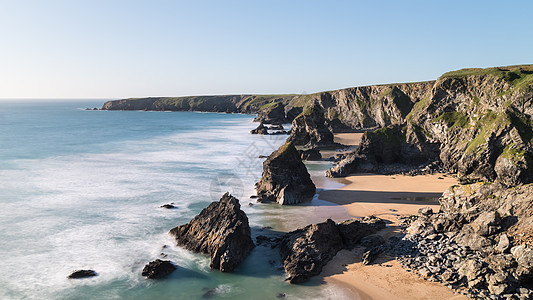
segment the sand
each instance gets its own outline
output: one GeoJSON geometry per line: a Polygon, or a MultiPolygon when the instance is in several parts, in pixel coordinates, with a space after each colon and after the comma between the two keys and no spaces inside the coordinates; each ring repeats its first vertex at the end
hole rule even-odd
{"type": "MultiPolygon", "coordinates": [[[[398,227],[399,215],[416,214],[419,208],[430,206],[435,211],[439,210],[438,198],[448,187],[457,183],[457,179],[443,174],[412,176],[396,175],[392,176],[371,174],[359,174],[343,178],[342,182],[348,184],[340,189],[323,190],[319,192],[319,199],[342,205],[352,217],[362,217],[372,215],[378,216],[391,222],[388,227],[379,233],[386,238],[391,236],[400,234],[398,227]]],[[[407,300],[416,299],[429,299],[434,300],[447,299],[462,300],[468,297],[453,292],[444,285],[423,280],[414,274],[403,269],[395,259],[382,254],[372,265],[362,265],[361,258],[363,249],[359,247],[352,251],[342,250],[334,258],[323,270],[322,275],[325,281],[350,291],[355,299],[372,299],[376,300],[403,299],[407,300]]],[[[351,141],[353,145],[357,145],[360,140],[360,134],[335,134],[335,141],[351,141]]],[[[316,188],[323,188],[320,181],[316,188]]]]}

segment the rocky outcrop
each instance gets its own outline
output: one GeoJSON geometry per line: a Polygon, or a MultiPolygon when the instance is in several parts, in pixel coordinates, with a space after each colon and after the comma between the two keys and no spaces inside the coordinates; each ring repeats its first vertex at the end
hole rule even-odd
{"type": "Polygon", "coordinates": [[[142,276],[148,279],[159,279],[164,277],[168,275],[178,268],[170,261],[157,259],[145,265],[142,271],[142,276]]]}
{"type": "Polygon", "coordinates": [[[530,83],[533,76],[533,66],[516,66],[514,67],[473,70],[463,70],[445,74],[434,83],[423,99],[418,101],[410,110],[405,120],[373,132],[367,132],[363,137],[361,146],[329,172],[329,176],[341,176],[351,172],[372,170],[380,172],[383,166],[394,164],[404,165],[404,169],[419,169],[427,164],[435,163],[442,166],[443,171],[457,174],[466,181],[497,181],[509,186],[533,182],[533,148],[532,144],[533,132],[533,88],[530,83]]]}
{"type": "Polygon", "coordinates": [[[260,125],[258,125],[258,127],[250,131],[251,134],[255,134],[266,135],[270,134],[268,132],[267,126],[266,128],[263,123],[260,123],[260,125]]]}
{"type": "Polygon", "coordinates": [[[283,265],[288,276],[287,280],[291,283],[301,283],[306,281],[311,277],[319,274],[324,266],[335,256],[338,251],[346,247],[352,247],[360,241],[365,236],[372,234],[385,227],[385,223],[381,220],[376,218],[369,218],[362,221],[354,220],[347,221],[337,224],[330,219],[323,223],[309,225],[303,228],[287,233],[281,238],[280,245],[280,253],[283,265]]]}
{"type": "Polygon", "coordinates": [[[98,274],[93,270],[76,270],[67,276],[68,279],[79,279],[97,276],[98,274]]]}
{"type": "Polygon", "coordinates": [[[316,189],[305,166],[301,160],[300,155],[294,146],[292,142],[287,142],[269,156],[263,164],[263,172],[260,181],[256,183],[256,188],[259,202],[270,202],[275,201],[282,205],[299,203],[310,199],[314,196],[316,189]]]}
{"type": "Polygon", "coordinates": [[[306,281],[311,277],[319,274],[322,269],[335,255],[340,250],[344,247],[341,235],[335,223],[329,218],[325,223],[313,224],[289,233],[282,240],[280,244],[280,253],[284,267],[289,277],[286,279],[291,283],[301,283],[306,281]]]}
{"type": "Polygon", "coordinates": [[[292,128],[288,140],[299,146],[304,146],[312,148],[319,147],[330,146],[335,145],[333,139],[333,135],[329,128],[325,118],[323,109],[316,103],[304,109],[302,113],[292,121],[292,128]]]}
{"type": "Polygon", "coordinates": [[[437,213],[420,213],[407,229],[408,234],[404,240],[409,242],[413,252],[401,257],[402,264],[408,268],[415,270],[421,277],[453,285],[457,288],[466,290],[471,295],[484,298],[497,297],[507,294],[524,297],[531,297],[533,290],[529,290],[533,281],[533,201],[533,184],[507,189],[499,184],[478,183],[468,185],[454,186],[444,193],[440,200],[441,204],[441,211],[437,213]]]}
{"type": "Polygon", "coordinates": [[[245,259],[254,246],[249,225],[247,216],[240,208],[239,200],[227,193],[222,196],[219,202],[213,202],[198,215],[185,225],[178,226],[170,230],[170,235],[174,237],[177,245],[192,251],[200,253],[209,254],[211,257],[210,267],[213,269],[218,269],[223,272],[231,272],[245,259]]]}
{"type": "Polygon", "coordinates": [[[285,116],[285,106],[280,102],[273,102],[273,103],[262,106],[258,113],[258,117],[254,119],[254,121],[263,123],[268,124],[273,124],[280,125],[278,124],[288,123],[288,122],[285,116]]]}

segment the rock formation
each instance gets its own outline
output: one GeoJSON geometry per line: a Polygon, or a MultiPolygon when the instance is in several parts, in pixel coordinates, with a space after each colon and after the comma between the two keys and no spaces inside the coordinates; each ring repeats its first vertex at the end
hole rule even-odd
{"type": "Polygon", "coordinates": [[[256,188],[259,202],[268,202],[275,201],[281,204],[293,204],[312,199],[316,191],[316,189],[305,166],[302,162],[299,154],[292,142],[287,142],[269,156],[263,164],[263,172],[260,181],[256,184],[256,188]]]}
{"type": "Polygon", "coordinates": [[[77,270],[68,275],[67,278],[72,279],[78,279],[91,277],[99,275],[93,270],[77,270]]]}
{"type": "Polygon", "coordinates": [[[338,251],[346,247],[352,247],[359,242],[362,238],[375,232],[385,227],[385,223],[381,220],[376,218],[369,218],[366,220],[360,221],[354,220],[350,221],[346,221],[338,225],[330,219],[323,223],[309,225],[303,228],[287,233],[281,238],[280,245],[280,253],[285,270],[288,276],[287,280],[291,283],[301,283],[306,281],[311,277],[319,274],[324,266],[335,256],[338,251]]]}
{"type": "Polygon", "coordinates": [[[268,124],[274,124],[279,125],[287,122],[285,115],[285,106],[280,102],[276,102],[269,104],[265,105],[259,110],[257,118],[254,119],[254,121],[263,123],[268,124]]]}
{"type": "Polygon", "coordinates": [[[292,128],[288,140],[299,146],[304,146],[313,148],[316,147],[330,146],[335,145],[333,139],[333,135],[329,128],[325,118],[323,109],[316,103],[306,108],[299,116],[297,116],[292,122],[292,128]]]}
{"type": "Polygon", "coordinates": [[[507,189],[498,184],[482,183],[469,184],[471,185],[454,186],[444,193],[440,200],[442,210],[438,213],[420,213],[407,229],[408,235],[403,239],[409,241],[414,252],[399,259],[405,266],[416,271],[421,277],[466,289],[468,293],[476,297],[488,298],[492,296],[498,297],[508,293],[516,296],[531,297],[533,293],[530,289],[533,282],[533,200],[533,184],[507,189]]]}
{"type": "Polygon", "coordinates": [[[149,279],[159,279],[168,275],[178,268],[170,261],[157,259],[145,265],[145,266],[142,271],[142,276],[143,276],[149,279]]]}
{"type": "Polygon", "coordinates": [[[260,123],[257,128],[254,129],[250,131],[251,134],[255,134],[268,135],[268,130],[264,125],[263,123],[260,123]]]}
{"type": "Polygon", "coordinates": [[[223,272],[231,272],[245,259],[254,246],[249,225],[247,216],[240,208],[239,200],[227,193],[222,196],[219,202],[213,202],[198,215],[192,219],[189,223],[174,228],[170,231],[170,235],[174,237],[177,245],[192,251],[211,255],[210,267],[213,269],[218,269],[223,272]]]}

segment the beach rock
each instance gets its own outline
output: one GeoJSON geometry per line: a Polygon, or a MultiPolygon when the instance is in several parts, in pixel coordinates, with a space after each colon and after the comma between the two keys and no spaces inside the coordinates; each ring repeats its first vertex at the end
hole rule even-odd
{"type": "Polygon", "coordinates": [[[325,118],[323,109],[316,103],[306,108],[306,109],[297,117],[292,121],[292,127],[288,141],[293,143],[298,146],[305,146],[311,148],[329,146],[335,145],[333,135],[328,126],[325,118]]]}
{"type": "Polygon", "coordinates": [[[364,253],[362,255],[362,262],[364,265],[368,265],[372,263],[383,251],[383,247],[379,246],[374,247],[365,249],[364,253]]]}
{"type": "Polygon", "coordinates": [[[381,219],[373,217],[367,217],[362,220],[349,220],[341,222],[337,226],[344,244],[348,247],[352,247],[359,243],[361,239],[369,235],[373,234],[382,229],[386,227],[385,222],[381,219]]]}
{"type": "Polygon", "coordinates": [[[311,200],[315,193],[316,189],[305,166],[301,160],[299,153],[291,142],[287,142],[269,156],[263,164],[263,171],[261,179],[255,186],[257,193],[259,202],[268,202],[275,201],[283,205],[300,203],[307,200],[311,200]]]}
{"type": "Polygon", "coordinates": [[[299,150],[300,155],[302,160],[313,161],[317,161],[322,159],[322,157],[319,150],[317,149],[310,149],[306,150],[299,150]]]}
{"type": "Polygon", "coordinates": [[[250,131],[251,134],[255,134],[268,135],[268,131],[266,127],[265,127],[263,123],[260,123],[257,128],[254,129],[250,131]]]}
{"type": "Polygon", "coordinates": [[[79,279],[91,277],[99,275],[93,270],[76,270],[66,277],[69,279],[79,279]]]}
{"type": "Polygon", "coordinates": [[[287,280],[291,283],[301,283],[306,281],[311,277],[319,274],[324,266],[335,256],[337,252],[344,247],[341,235],[335,223],[329,218],[325,223],[313,224],[297,230],[290,232],[283,237],[280,244],[280,252],[284,268],[288,276],[287,280]]]}
{"type": "Polygon", "coordinates": [[[157,259],[145,265],[145,266],[142,271],[142,276],[146,277],[148,279],[158,279],[166,276],[173,272],[173,271],[178,268],[170,261],[157,259]]]}
{"type": "Polygon", "coordinates": [[[178,246],[182,246],[189,250],[210,255],[211,257],[210,267],[213,269],[218,269],[223,272],[231,272],[244,260],[254,246],[247,216],[240,208],[239,200],[227,193],[222,196],[221,201],[213,202],[187,224],[176,227],[170,230],[170,235],[174,237],[178,246]]]}
{"type": "Polygon", "coordinates": [[[255,122],[261,122],[267,124],[278,124],[287,123],[285,115],[285,107],[283,103],[279,102],[267,104],[260,108],[257,118],[254,119],[255,122]]]}

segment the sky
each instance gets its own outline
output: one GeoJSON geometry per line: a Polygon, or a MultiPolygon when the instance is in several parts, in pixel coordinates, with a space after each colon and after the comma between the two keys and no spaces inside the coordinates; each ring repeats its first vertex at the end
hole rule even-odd
{"type": "Polygon", "coordinates": [[[0,98],[97,98],[112,99],[132,97],[226,94],[256,94],[307,93],[373,84],[432,80],[448,71],[469,67],[486,67],[533,63],[533,24],[531,20],[533,1],[397,1],[322,1],[304,0],[232,1],[88,0],[0,1],[0,98]]]}

